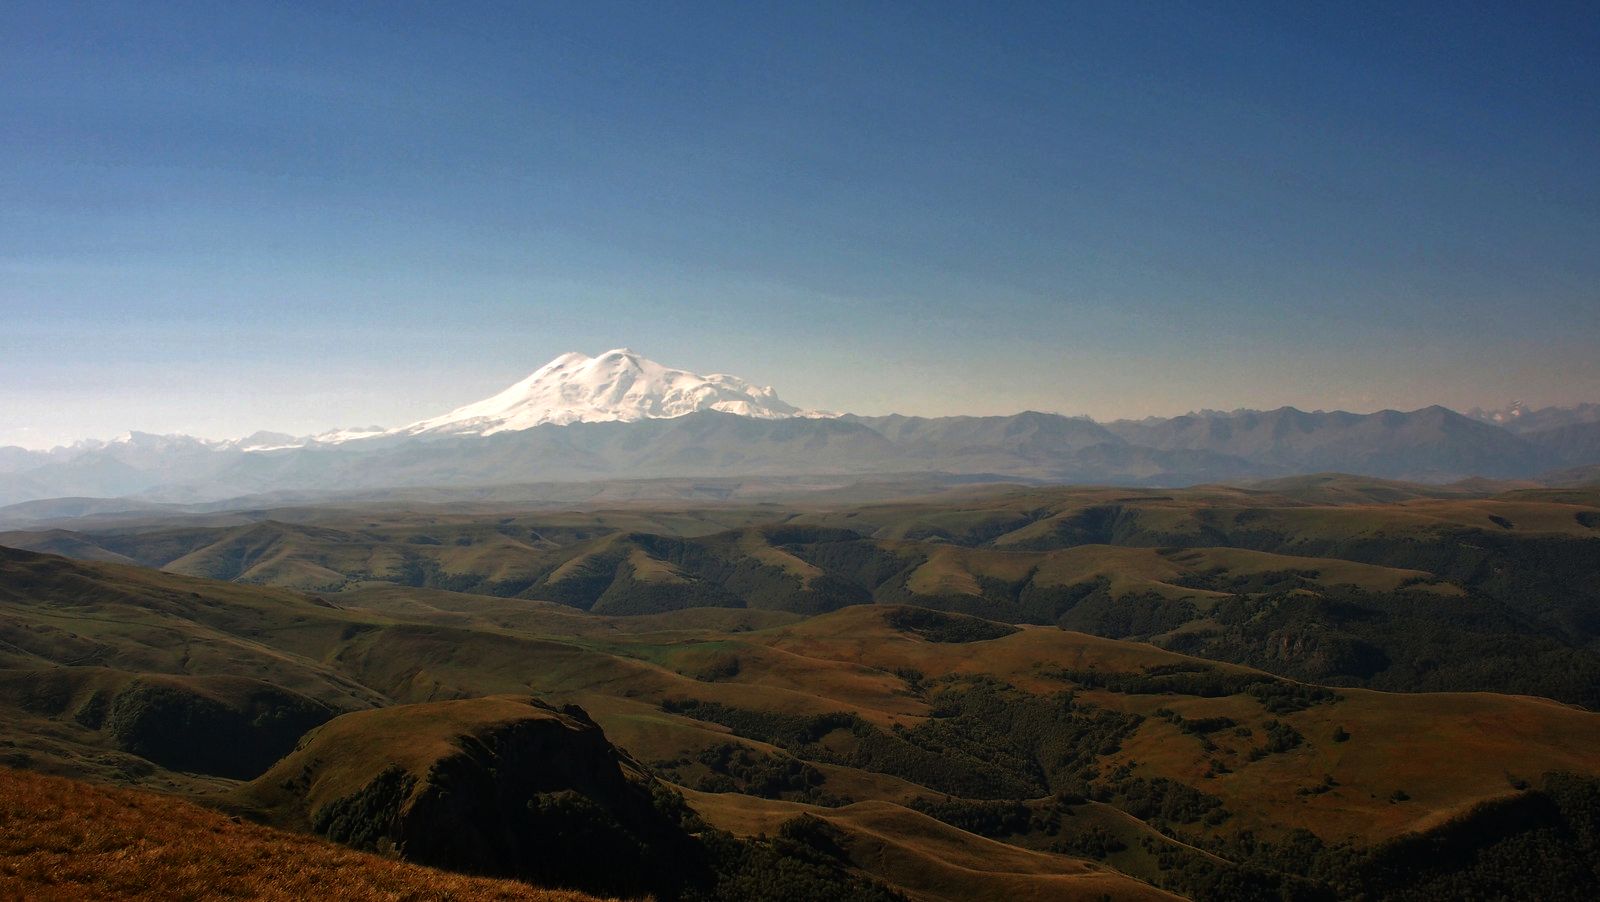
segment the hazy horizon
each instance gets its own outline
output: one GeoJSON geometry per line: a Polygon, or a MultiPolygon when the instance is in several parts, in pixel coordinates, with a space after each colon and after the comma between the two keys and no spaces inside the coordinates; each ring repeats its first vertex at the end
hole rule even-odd
{"type": "Polygon", "coordinates": [[[1600,399],[1600,66],[1600,13],[1583,6],[1240,7],[1019,4],[996,8],[835,4],[806,10],[736,5],[432,6],[14,4],[0,12],[0,307],[0,445],[46,447],[133,430],[218,437],[411,422],[496,393],[562,352],[629,346],[671,367],[741,375],[803,408],[932,416],[1043,410],[1104,420],[1173,415],[1204,408],[1396,409],[1571,405],[1600,399]]]}
{"type": "MultiPolygon", "coordinates": [[[[51,450],[83,441],[108,441],[132,433],[164,435],[184,435],[211,440],[235,440],[259,432],[280,432],[299,437],[314,435],[338,429],[376,426],[388,429],[403,426],[491,396],[528,375],[524,374],[492,389],[486,389],[481,396],[465,398],[444,408],[422,411],[403,420],[388,422],[357,418],[300,429],[280,429],[267,426],[256,426],[225,434],[209,434],[181,429],[163,430],[131,427],[112,434],[78,435],[58,440],[29,443],[30,433],[21,441],[6,442],[0,433],[0,447],[19,447],[29,450],[51,450]]],[[[1334,407],[1330,408],[1283,404],[1261,407],[1209,405],[1168,412],[1126,416],[1096,417],[1086,413],[1038,408],[1021,408],[980,412],[960,411],[930,415],[901,410],[865,411],[821,406],[795,405],[804,410],[833,414],[853,414],[861,416],[883,416],[895,414],[910,416],[1005,416],[1032,411],[1075,417],[1087,417],[1097,422],[1124,420],[1156,419],[1208,412],[1230,412],[1244,410],[1272,410],[1291,407],[1314,413],[1340,411],[1361,414],[1390,410],[1410,411],[1435,406],[1436,402],[1404,407],[1388,405],[1365,408],[1334,407]]],[[[1504,403],[1473,406],[1490,410],[1497,410],[1520,403],[1529,410],[1558,405],[1534,404],[1521,399],[1512,399],[1504,403]]],[[[778,386],[771,386],[784,401],[793,403],[778,386]]],[[[670,362],[655,360],[673,369],[690,369],[670,362]]],[[[1466,414],[1472,408],[1450,408],[1466,414]]],[[[249,412],[240,412],[239,417],[247,417],[249,412]]],[[[705,370],[700,375],[708,375],[713,371],[705,370]]],[[[631,348],[645,357],[651,356],[631,348]]]]}
{"type": "MultiPolygon", "coordinates": [[[[342,428],[377,426],[395,428],[493,396],[564,352],[598,354],[608,348],[565,348],[516,371],[501,367],[503,376],[435,371],[436,382],[467,393],[447,398],[439,388],[419,385],[407,393],[384,390],[384,371],[342,373],[357,380],[354,392],[349,385],[309,386],[293,394],[251,392],[248,386],[230,385],[229,406],[222,411],[204,398],[170,402],[159,383],[171,369],[153,364],[147,372],[156,377],[156,386],[42,386],[32,398],[22,394],[13,383],[0,388],[0,445],[43,451],[85,440],[107,440],[132,432],[187,435],[214,440],[236,439],[261,431],[307,436],[342,428]],[[70,425],[51,428],[51,421],[89,425],[75,432],[70,425]],[[17,415],[29,410],[36,418],[26,422],[17,415]]],[[[1474,408],[1497,410],[1518,402],[1530,409],[1573,406],[1600,401],[1600,387],[1555,394],[1555,401],[1509,394],[1453,404],[1404,389],[1395,395],[1409,400],[1391,402],[1370,393],[1348,395],[1345,402],[1318,400],[1317,395],[1257,392],[1258,403],[1230,403],[1225,399],[1186,394],[1192,403],[1174,401],[1133,410],[1087,405],[1082,409],[1048,405],[1048,397],[1037,389],[1019,394],[1040,399],[1041,403],[1008,405],[1006,394],[987,398],[955,392],[968,403],[946,401],[896,406],[892,400],[860,407],[832,403],[818,392],[797,393],[782,383],[756,377],[744,371],[713,368],[657,355],[637,346],[619,342],[666,366],[707,374],[722,371],[774,389],[783,400],[803,409],[871,416],[1004,416],[1031,410],[1104,422],[1180,416],[1204,411],[1267,410],[1292,407],[1306,411],[1377,412],[1383,410],[1409,411],[1439,405],[1464,413],[1474,408]]],[[[188,379],[228,381],[228,373],[179,367],[188,379]]],[[[881,389],[868,397],[885,398],[889,392],[881,389]]],[[[814,374],[838,379],[840,372],[814,374]]]]}

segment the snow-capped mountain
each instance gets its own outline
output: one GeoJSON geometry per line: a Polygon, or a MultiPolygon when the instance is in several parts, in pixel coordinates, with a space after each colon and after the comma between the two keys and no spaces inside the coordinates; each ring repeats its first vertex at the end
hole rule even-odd
{"type": "MultiPolygon", "coordinates": [[[[702,375],[661,365],[626,348],[612,350],[595,357],[573,352],[559,356],[523,380],[492,397],[384,434],[397,437],[429,434],[484,435],[528,429],[540,425],[674,418],[701,411],[714,411],[759,419],[777,419],[815,415],[782,401],[771,387],[757,386],[735,376],[720,374],[702,375]]],[[[346,441],[363,437],[358,435],[333,441],[346,441]]]]}
{"type": "Polygon", "coordinates": [[[566,353],[493,397],[399,428],[349,427],[303,437],[264,431],[228,441],[137,432],[45,450],[0,447],[0,506],[43,499],[132,497],[166,503],[208,503],[262,493],[311,493],[681,477],[809,477],[821,475],[932,473],[1136,485],[1177,485],[1330,472],[1443,482],[1468,476],[1528,478],[1600,464],[1600,404],[1533,410],[1522,405],[1465,416],[1436,406],[1408,412],[1204,411],[1182,417],[1106,423],[1042,413],[970,417],[840,416],[800,410],[765,388],[725,374],[702,375],[661,365],[625,348],[594,356],[566,353]]]}

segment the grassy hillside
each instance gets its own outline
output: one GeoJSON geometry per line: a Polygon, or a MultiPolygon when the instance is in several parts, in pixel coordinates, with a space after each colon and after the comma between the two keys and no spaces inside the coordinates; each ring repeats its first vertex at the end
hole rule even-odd
{"type": "MultiPolygon", "coordinates": [[[[976,497],[969,506],[797,512],[781,524],[673,536],[607,528],[554,541],[545,565],[567,579],[626,570],[629,583],[668,588],[710,581],[746,604],[609,616],[565,603],[374,583],[321,595],[15,551],[0,551],[0,761],[19,766],[162,789],[366,846],[481,871],[450,845],[480,824],[522,825],[469,847],[519,849],[499,872],[561,882],[548,863],[587,860],[495,800],[547,800],[551,816],[642,860],[686,841],[706,870],[679,886],[588,885],[598,891],[783,899],[784,887],[845,884],[917,898],[1152,897],[1159,888],[1203,899],[1322,897],[1448,898],[1508,879],[1539,887],[1515,862],[1544,861],[1561,874],[1600,866],[1585,820],[1600,771],[1600,714],[1541,698],[1482,692],[1391,693],[1282,674],[1300,667],[1338,665],[1339,638],[1436,612],[1401,631],[1426,637],[1443,662],[1464,633],[1440,625],[1480,617],[1509,567],[1541,591],[1592,565],[1562,557],[1581,537],[1519,524],[1474,536],[1500,563],[1456,579],[1424,578],[1387,563],[1231,546],[1104,545],[1020,549],[997,540],[1054,517],[1087,529],[1123,528],[1075,518],[1088,508],[1122,505],[1133,524],[1238,523],[1222,500],[1238,490],[1203,490],[1212,510],[1150,494],[1062,493],[1054,509],[1039,492],[976,497]],[[1147,629],[1166,646],[970,616],[1089,586],[1065,614],[1096,613],[1101,631],[1147,629]],[[811,615],[752,605],[762,585],[814,593],[827,576],[868,590],[869,601],[811,615]],[[1272,668],[1186,655],[1242,635],[1272,668]],[[1361,605],[1382,603],[1388,619],[1365,621],[1361,605]],[[1459,866],[1428,869],[1429,848],[1459,866]],[[1525,530],[1504,546],[1482,538],[1525,530]],[[945,609],[891,603],[906,597],[945,609]]],[[[1494,501],[1529,524],[1589,509],[1566,496],[1494,501]]],[[[1349,510],[1286,500],[1254,519],[1311,514],[1345,531],[1349,510]]],[[[1520,619],[1502,627],[1510,641],[1557,640],[1520,619]]],[[[1473,498],[1427,519],[1475,517],[1473,498]]],[[[1528,678],[1562,679],[1529,658],[1528,678]]],[[[1430,532],[1419,527],[1405,545],[1414,556],[1430,532]]],[[[1440,499],[1402,502],[1417,517],[1440,499]]],[[[1376,534],[1405,526],[1390,510],[1376,534]]],[[[1484,653],[1457,665],[1480,667],[1499,659],[1484,653]]]]}
{"type": "Polygon", "coordinates": [[[108,787],[0,767],[0,897],[35,900],[121,899],[160,900],[232,897],[277,900],[324,898],[331,892],[350,900],[436,899],[463,902],[522,899],[531,902],[583,902],[597,897],[574,892],[540,889],[522,883],[449,873],[390,858],[356,852],[324,840],[249,823],[167,796],[108,787]]]}

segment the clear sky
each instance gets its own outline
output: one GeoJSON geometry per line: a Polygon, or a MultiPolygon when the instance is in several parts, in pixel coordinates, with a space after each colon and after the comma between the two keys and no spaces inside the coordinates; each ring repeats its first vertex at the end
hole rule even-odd
{"type": "Polygon", "coordinates": [[[1367,409],[1600,401],[1600,5],[1576,3],[655,3],[6,3],[0,15],[0,442],[35,446],[134,429],[215,436],[409,422],[494,393],[561,352],[630,346],[666,364],[772,383],[792,404],[865,413],[1007,413],[1030,408],[1111,418],[1241,406],[1367,409]]]}

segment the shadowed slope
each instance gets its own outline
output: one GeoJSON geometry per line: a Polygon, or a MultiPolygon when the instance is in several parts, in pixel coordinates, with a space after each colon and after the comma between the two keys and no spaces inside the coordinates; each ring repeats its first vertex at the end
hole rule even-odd
{"type": "Polygon", "coordinates": [[[780,801],[690,791],[686,799],[711,822],[740,835],[773,833],[801,814],[818,819],[836,830],[834,836],[851,861],[916,899],[942,902],[1079,899],[1164,900],[1180,898],[1093,862],[1026,849],[974,835],[897,804],[873,801],[831,809],[780,801]]]}

